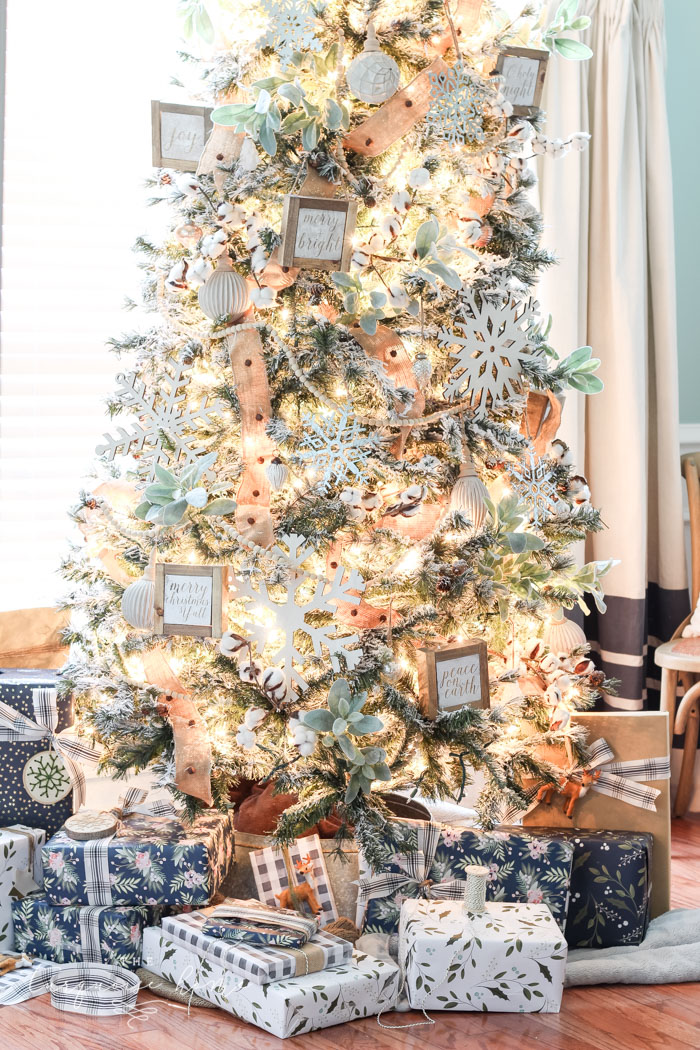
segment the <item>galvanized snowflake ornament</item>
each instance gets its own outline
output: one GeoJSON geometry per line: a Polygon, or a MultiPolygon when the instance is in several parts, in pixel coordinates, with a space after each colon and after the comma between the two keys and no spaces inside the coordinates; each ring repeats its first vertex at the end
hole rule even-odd
{"type": "Polygon", "coordinates": [[[318,479],[316,483],[320,492],[324,494],[334,485],[362,486],[368,482],[366,470],[368,460],[377,447],[375,436],[367,434],[354,417],[350,420],[346,413],[339,416],[332,414],[320,416],[312,413],[302,415],[302,423],[305,428],[296,453],[306,467],[311,470],[318,479]]]}
{"type": "Polygon", "coordinates": [[[344,658],[346,669],[353,670],[363,654],[351,648],[360,640],[358,634],[338,635],[338,622],[323,624],[306,619],[312,614],[336,612],[334,603],[339,601],[359,604],[365,582],[356,570],[347,571],[342,565],[338,566],[332,579],[328,581],[311,576],[303,570],[304,563],[316,552],[303,535],[281,535],[272,553],[282,554],[290,567],[290,578],[281,584],[269,584],[265,580],[255,583],[246,579],[236,579],[233,584],[234,596],[247,606],[241,627],[246,633],[258,656],[282,670],[289,685],[288,698],[295,699],[307,688],[307,667],[319,663],[326,654],[335,673],[341,670],[340,657],[344,658]]]}
{"type": "Polygon", "coordinates": [[[430,105],[425,120],[431,131],[439,138],[454,146],[469,143],[482,143],[485,137],[483,125],[484,110],[491,104],[493,94],[470,73],[466,64],[461,59],[449,70],[440,73],[428,72],[431,85],[430,105]]]}
{"type": "MultiPolygon", "coordinates": [[[[96,447],[96,453],[111,462],[118,455],[138,455],[140,472],[147,481],[154,481],[156,464],[183,467],[194,463],[203,450],[197,432],[200,427],[213,426],[216,416],[221,416],[226,409],[224,402],[203,397],[191,407],[187,401],[187,390],[191,377],[189,373],[190,365],[180,360],[175,363],[173,373],[165,375],[161,390],[147,392],[145,383],[134,372],[117,376],[117,399],[121,407],[138,412],[138,420],[128,428],[117,427],[117,437],[105,433],[105,443],[96,447]]],[[[214,477],[209,471],[204,477],[214,477]]]]}
{"type": "Polygon", "coordinates": [[[269,23],[266,32],[258,41],[260,47],[273,47],[283,70],[289,65],[294,51],[319,51],[322,43],[315,36],[316,16],[313,4],[305,0],[261,0],[261,8],[268,17],[269,23]]]}
{"type": "Polygon", "coordinates": [[[526,304],[517,301],[506,294],[496,304],[466,288],[461,294],[460,319],[455,325],[462,333],[445,328],[440,329],[438,340],[441,347],[457,347],[449,352],[456,360],[443,392],[446,399],[451,400],[463,396],[478,417],[483,417],[497,402],[505,400],[521,392],[523,367],[530,357],[530,330],[536,318],[537,304],[531,301],[526,304]]]}
{"type": "Polygon", "coordinates": [[[562,503],[559,497],[551,468],[551,463],[545,459],[539,459],[531,449],[525,457],[508,467],[509,480],[512,488],[529,508],[531,521],[536,525],[540,524],[545,516],[557,513],[562,503]]]}

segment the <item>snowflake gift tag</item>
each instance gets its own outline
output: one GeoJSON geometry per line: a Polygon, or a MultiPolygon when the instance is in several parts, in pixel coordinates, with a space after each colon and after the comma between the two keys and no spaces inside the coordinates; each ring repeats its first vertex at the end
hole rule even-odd
{"type": "Polygon", "coordinates": [[[261,7],[268,20],[267,32],[258,40],[258,47],[273,47],[276,53],[282,70],[286,69],[290,62],[294,51],[319,51],[322,43],[315,36],[316,15],[313,4],[305,0],[261,0],[261,7]]]}
{"type": "Polygon", "coordinates": [[[377,447],[375,437],[366,433],[354,417],[351,421],[345,413],[340,416],[307,413],[302,416],[302,423],[305,429],[297,449],[297,454],[307,468],[318,477],[317,487],[323,495],[334,485],[360,487],[368,483],[367,464],[370,457],[377,447]]]}
{"type": "MultiPolygon", "coordinates": [[[[105,443],[96,447],[96,453],[111,462],[118,455],[139,454],[139,472],[149,481],[154,481],[156,464],[183,467],[193,464],[203,450],[196,439],[199,426],[212,426],[215,416],[220,416],[227,410],[224,402],[203,396],[197,404],[190,406],[187,400],[187,390],[191,377],[189,373],[191,366],[180,359],[175,363],[173,374],[166,373],[160,391],[147,392],[145,383],[134,372],[117,376],[117,397],[121,407],[138,412],[138,420],[128,428],[118,427],[117,437],[105,433],[105,443]]],[[[209,471],[204,477],[214,478],[209,471]]]]}
{"type": "Polygon", "coordinates": [[[445,328],[440,329],[438,339],[440,347],[456,347],[448,352],[456,359],[443,392],[446,399],[453,400],[462,395],[478,417],[482,417],[498,403],[521,392],[523,367],[531,356],[529,333],[535,319],[537,304],[531,301],[526,304],[520,303],[507,295],[497,303],[489,302],[482,293],[478,296],[472,290],[464,290],[461,295],[460,315],[463,319],[456,322],[458,332],[445,328]]]}
{"type": "Polygon", "coordinates": [[[257,583],[244,579],[235,579],[232,586],[233,596],[247,605],[242,625],[260,657],[264,654],[266,662],[281,668],[289,685],[289,697],[295,699],[307,688],[306,667],[326,654],[335,673],[341,672],[339,657],[343,658],[347,669],[352,670],[360,660],[362,652],[351,648],[360,640],[357,634],[338,636],[338,623],[320,624],[309,621],[314,614],[335,612],[335,601],[359,604],[365,581],[355,569],[348,572],[340,564],[331,580],[315,579],[303,570],[304,563],[316,553],[303,535],[280,535],[279,542],[286,550],[277,545],[273,552],[283,555],[291,570],[290,579],[286,583],[270,585],[264,579],[257,583]]]}
{"type": "Polygon", "coordinates": [[[43,805],[52,805],[64,799],[72,789],[72,783],[63,760],[55,751],[42,751],[31,756],[25,765],[23,771],[23,782],[25,790],[31,799],[43,805]]]}
{"type": "Polygon", "coordinates": [[[533,524],[539,525],[545,516],[555,514],[560,510],[563,504],[559,497],[551,467],[546,459],[538,459],[531,449],[523,459],[508,467],[508,473],[510,485],[527,507],[533,524]]]}
{"type": "Polygon", "coordinates": [[[483,142],[485,137],[483,125],[484,112],[492,100],[492,94],[472,75],[464,62],[461,60],[445,72],[427,72],[431,85],[430,105],[425,120],[430,130],[439,138],[454,146],[483,142]]]}

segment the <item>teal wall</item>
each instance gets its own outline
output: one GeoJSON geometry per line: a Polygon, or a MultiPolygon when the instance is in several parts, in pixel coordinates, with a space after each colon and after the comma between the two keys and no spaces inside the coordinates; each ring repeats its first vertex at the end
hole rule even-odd
{"type": "Polygon", "coordinates": [[[680,423],[700,423],[700,264],[698,260],[700,241],[700,97],[695,80],[698,62],[698,43],[700,39],[700,0],[665,0],[668,60],[667,71],[667,95],[673,174],[673,199],[674,203],[680,402],[680,423]]]}

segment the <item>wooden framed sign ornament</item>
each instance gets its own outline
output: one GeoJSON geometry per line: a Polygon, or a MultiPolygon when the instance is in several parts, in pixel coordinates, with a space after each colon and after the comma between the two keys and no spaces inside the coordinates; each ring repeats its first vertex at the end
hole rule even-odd
{"type": "Polygon", "coordinates": [[[466,706],[489,708],[489,675],[486,643],[479,639],[472,639],[464,643],[449,644],[438,648],[421,648],[417,650],[418,676],[421,709],[426,716],[435,719],[439,714],[459,710],[466,706]]]}
{"type": "Polygon", "coordinates": [[[346,200],[288,195],[284,199],[282,222],[282,243],[279,256],[282,267],[298,267],[336,271],[349,271],[353,239],[358,203],[346,200]]]}
{"type": "Polygon", "coordinates": [[[509,47],[499,53],[493,74],[501,76],[501,91],[504,97],[512,103],[514,116],[532,116],[535,111],[539,109],[546,73],[549,52],[519,47],[509,47]]]}
{"type": "Polygon", "coordinates": [[[155,633],[162,635],[181,635],[218,638],[223,634],[224,606],[227,596],[227,568],[223,566],[205,566],[158,563],[156,567],[155,584],[155,633]]]}
{"type": "Polygon", "coordinates": [[[210,117],[212,109],[208,107],[179,104],[169,104],[155,100],[151,101],[152,126],[152,162],[154,167],[164,167],[182,171],[195,172],[208,137],[213,127],[210,117]]]}

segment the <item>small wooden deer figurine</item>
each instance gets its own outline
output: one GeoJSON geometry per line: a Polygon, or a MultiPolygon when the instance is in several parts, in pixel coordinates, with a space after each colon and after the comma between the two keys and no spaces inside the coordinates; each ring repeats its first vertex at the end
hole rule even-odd
{"type": "MultiPolygon", "coordinates": [[[[313,888],[306,881],[293,887],[297,902],[305,902],[309,907],[313,915],[316,916],[320,914],[322,910],[313,888]]],[[[276,895],[276,899],[280,901],[280,908],[296,909],[290,888],[284,888],[281,893],[276,895]]]]}
{"type": "Polygon", "coordinates": [[[573,813],[576,802],[587,793],[591,785],[600,778],[600,770],[593,771],[585,770],[582,774],[581,782],[577,781],[565,774],[561,777],[557,788],[551,784],[542,785],[537,794],[537,801],[546,804],[551,804],[555,789],[563,796],[563,811],[566,816],[573,820],[573,813]]]}

